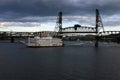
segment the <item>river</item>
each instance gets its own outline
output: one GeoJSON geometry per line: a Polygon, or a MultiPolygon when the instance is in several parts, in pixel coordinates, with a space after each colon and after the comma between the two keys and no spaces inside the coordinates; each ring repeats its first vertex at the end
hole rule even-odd
{"type": "Polygon", "coordinates": [[[99,43],[99,47],[97,48],[94,47],[94,42],[85,42],[81,41],[73,42],[65,42],[65,46],[63,47],[54,47],[34,48],[29,48],[22,44],[17,42],[13,43],[5,42],[1,41],[0,44],[0,80],[120,80],[120,44],[112,43],[99,43]]]}

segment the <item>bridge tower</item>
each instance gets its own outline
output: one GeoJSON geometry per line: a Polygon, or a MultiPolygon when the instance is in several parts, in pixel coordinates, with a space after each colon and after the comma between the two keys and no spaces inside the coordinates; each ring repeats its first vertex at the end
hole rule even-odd
{"type": "Polygon", "coordinates": [[[96,34],[98,34],[101,29],[104,31],[104,29],[101,17],[98,9],[96,9],[96,24],[95,28],[96,30],[96,34]]]}
{"type": "Polygon", "coordinates": [[[56,21],[55,31],[58,32],[62,32],[62,12],[59,12],[58,14],[57,23],[56,21]]]}
{"type": "Polygon", "coordinates": [[[95,47],[98,47],[98,43],[99,37],[98,38],[99,34],[99,31],[102,29],[104,33],[104,29],[103,24],[101,19],[100,14],[98,9],[96,9],[96,24],[95,28],[96,32],[96,38],[95,36],[96,42],[95,43],[95,47]]]}

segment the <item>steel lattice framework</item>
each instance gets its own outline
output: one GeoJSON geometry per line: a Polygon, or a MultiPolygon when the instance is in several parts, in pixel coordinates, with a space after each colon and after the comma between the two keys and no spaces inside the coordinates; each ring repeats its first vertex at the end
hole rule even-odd
{"type": "Polygon", "coordinates": [[[96,23],[95,30],[96,28],[96,33],[100,33],[98,32],[102,29],[104,33],[104,29],[101,17],[98,9],[96,9],[96,23]]]}
{"type": "Polygon", "coordinates": [[[62,32],[62,12],[59,12],[58,15],[57,22],[56,23],[55,30],[53,31],[58,32],[62,32]]]}

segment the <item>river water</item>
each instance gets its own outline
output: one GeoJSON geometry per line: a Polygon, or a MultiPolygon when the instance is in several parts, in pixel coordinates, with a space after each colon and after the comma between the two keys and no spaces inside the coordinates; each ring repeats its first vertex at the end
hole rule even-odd
{"type": "Polygon", "coordinates": [[[120,80],[120,44],[112,43],[100,43],[98,48],[95,48],[93,42],[83,42],[80,41],[76,42],[65,42],[65,46],[63,47],[54,47],[34,48],[28,48],[24,45],[20,43],[16,42],[14,43],[4,42],[0,42],[0,80],[120,80]]]}

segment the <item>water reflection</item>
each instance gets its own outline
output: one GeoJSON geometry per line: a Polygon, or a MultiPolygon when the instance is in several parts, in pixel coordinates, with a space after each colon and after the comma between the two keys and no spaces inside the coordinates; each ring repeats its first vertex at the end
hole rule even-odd
{"type": "Polygon", "coordinates": [[[27,48],[23,45],[18,43],[10,44],[12,43],[0,43],[0,68],[0,79],[3,80],[11,79],[12,80],[115,80],[120,79],[120,57],[119,59],[120,53],[119,55],[120,52],[119,47],[120,49],[120,45],[112,43],[113,44],[106,44],[100,43],[99,47],[97,48],[95,48],[93,43],[89,42],[66,42],[66,46],[62,47],[58,47],[54,48],[51,47],[47,48],[27,48]]]}

